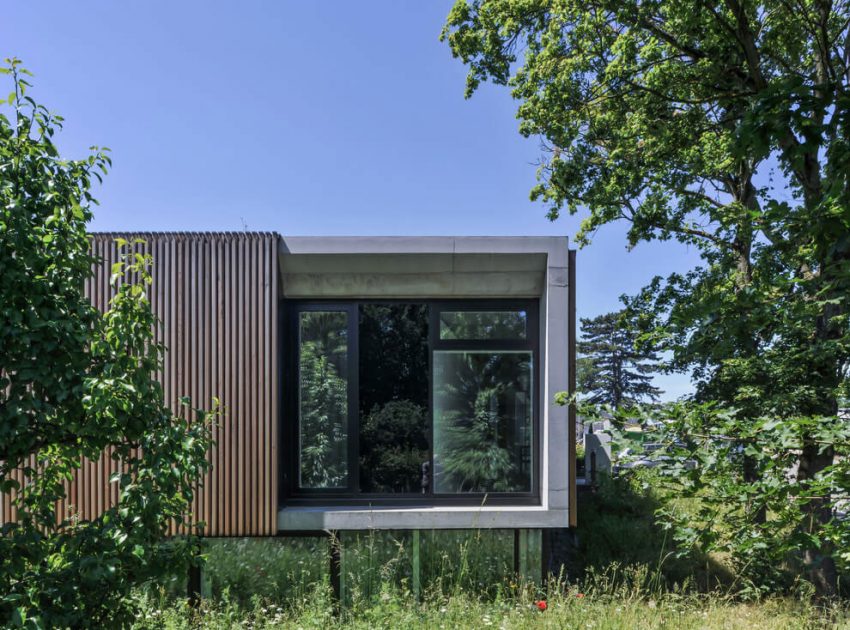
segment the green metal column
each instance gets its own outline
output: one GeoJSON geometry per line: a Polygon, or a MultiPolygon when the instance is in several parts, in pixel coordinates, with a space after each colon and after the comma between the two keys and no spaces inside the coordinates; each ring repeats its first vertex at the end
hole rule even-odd
{"type": "Polygon", "coordinates": [[[542,584],[542,529],[516,529],[514,546],[515,560],[515,566],[518,577],[522,580],[536,584],[542,584]]]}
{"type": "Polygon", "coordinates": [[[421,598],[421,573],[420,550],[420,530],[417,529],[412,531],[412,586],[413,594],[418,602],[421,598]]]}
{"type": "Polygon", "coordinates": [[[212,594],[211,587],[211,583],[209,571],[204,567],[200,567],[200,596],[207,599],[211,598],[212,594]]]}
{"type": "Polygon", "coordinates": [[[338,609],[342,607],[345,603],[345,587],[343,555],[341,532],[329,532],[328,540],[329,544],[330,568],[330,581],[334,597],[338,609]]]}

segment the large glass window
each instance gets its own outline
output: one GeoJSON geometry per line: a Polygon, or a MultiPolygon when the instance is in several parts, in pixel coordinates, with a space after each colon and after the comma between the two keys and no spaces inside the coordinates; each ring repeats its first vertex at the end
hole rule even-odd
{"type": "Polygon", "coordinates": [[[372,502],[383,498],[404,501],[486,501],[536,500],[538,483],[536,386],[535,379],[537,343],[536,302],[474,301],[395,302],[362,301],[331,304],[293,302],[289,311],[297,343],[291,348],[295,362],[285,372],[296,375],[296,398],[289,407],[297,421],[289,432],[297,449],[283,483],[288,497],[297,500],[328,500],[372,502]]]}

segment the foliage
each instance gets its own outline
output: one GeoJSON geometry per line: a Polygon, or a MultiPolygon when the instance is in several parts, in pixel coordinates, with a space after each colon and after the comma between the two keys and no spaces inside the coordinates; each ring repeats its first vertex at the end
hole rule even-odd
{"type": "Polygon", "coordinates": [[[582,339],[577,344],[577,351],[582,355],[578,364],[578,388],[590,403],[629,407],[644,400],[656,401],[662,392],[652,384],[652,373],[658,370],[658,355],[646,347],[636,347],[638,332],[627,319],[625,311],[604,314],[591,319],[581,318],[582,339]]]}
{"type": "Polygon", "coordinates": [[[668,490],[656,480],[656,471],[652,469],[634,469],[630,474],[611,477],[603,473],[598,473],[596,490],[579,497],[579,526],[576,532],[578,541],[569,576],[573,580],[584,580],[617,567],[607,578],[612,581],[619,579],[631,579],[637,574],[631,573],[643,567],[651,569],[644,575],[647,581],[637,585],[646,591],[680,589],[708,592],[734,587],[732,570],[719,562],[716,557],[692,546],[682,545],[656,516],[656,511],[691,508],[690,504],[683,505],[682,496],[668,490]]]}
{"type": "Polygon", "coordinates": [[[443,483],[455,483],[457,492],[508,491],[515,472],[510,452],[500,444],[500,426],[502,419],[497,410],[492,409],[491,400],[498,392],[498,386],[476,392],[471,413],[462,417],[452,412],[444,414],[445,426],[442,431],[446,446],[443,450],[442,473],[449,480],[443,483]]]}
{"type": "MultiPolygon", "coordinates": [[[[641,417],[647,437],[661,447],[652,456],[657,465],[656,487],[672,496],[698,499],[695,509],[685,510],[672,502],[658,506],[657,521],[669,530],[680,552],[721,553],[728,557],[739,579],[739,592],[762,593],[789,589],[799,568],[794,552],[805,547],[831,545],[838,551],[834,556],[841,574],[850,574],[850,459],[850,425],[838,417],[756,418],[742,423],[733,412],[707,404],[700,405],[676,403],[663,408],[615,415],[615,424],[641,417]],[[835,448],[838,457],[816,475],[806,478],[795,473],[804,440],[813,440],[823,448],[835,448]],[[814,503],[828,512],[819,519],[813,519],[809,508],[814,503]]],[[[616,447],[624,444],[622,433],[614,443],[616,447]]],[[[593,413],[592,409],[582,409],[582,413],[593,413]]]]}
{"type": "Polygon", "coordinates": [[[406,400],[418,405],[427,405],[429,364],[428,337],[429,309],[426,304],[361,304],[359,316],[359,395],[362,414],[371,413],[374,407],[396,400],[406,400]]]}
{"type": "MultiPolygon", "coordinates": [[[[597,228],[614,221],[627,220],[629,246],[648,240],[676,240],[697,250],[703,261],[697,269],[656,280],[628,304],[645,327],[644,341],[672,354],[671,370],[692,370],[700,399],[736,409],[733,436],[743,435],[758,417],[769,416],[799,436],[796,482],[806,484],[834,465],[835,449],[817,441],[819,421],[794,419],[832,418],[850,355],[850,66],[847,56],[848,1],[728,0],[724,3],[622,0],[456,0],[442,35],[455,55],[469,66],[467,95],[486,80],[510,86],[517,102],[521,134],[542,136],[547,147],[532,196],[549,204],[549,216],[587,211],[578,238],[585,243],[597,228]]],[[[799,536],[800,554],[810,578],[824,594],[836,591],[835,549],[830,538],[799,536]]],[[[831,514],[821,499],[804,502],[808,516],[826,526],[831,514]]],[[[761,489],[756,461],[746,463],[747,495],[761,489]]],[[[754,433],[755,451],[770,452],[771,445],[754,433]]],[[[729,431],[725,421],[712,432],[729,431]]]]}
{"type": "Polygon", "coordinates": [[[527,585],[515,585],[499,597],[484,597],[474,588],[444,594],[434,591],[426,593],[423,602],[418,602],[406,592],[384,585],[377,596],[363,602],[356,602],[336,615],[328,586],[320,584],[294,602],[282,604],[274,600],[255,599],[249,606],[241,606],[231,599],[207,600],[197,609],[162,599],[146,597],[135,627],[141,629],[172,630],[193,628],[226,629],[241,627],[252,628],[295,628],[323,630],[333,628],[375,629],[416,628],[509,628],[519,630],[535,628],[592,628],[596,630],[631,630],[635,628],[654,628],[674,630],[698,630],[731,629],[820,630],[824,628],[846,628],[850,622],[850,612],[840,604],[816,605],[806,599],[770,599],[755,603],[736,602],[717,594],[702,595],[675,591],[650,591],[641,586],[647,582],[645,570],[624,570],[613,567],[608,571],[594,574],[581,583],[568,586],[556,578],[542,591],[527,585]],[[536,604],[546,601],[546,609],[542,612],[536,604]]]}
{"type": "Polygon", "coordinates": [[[423,464],[430,461],[428,437],[430,431],[429,394],[428,306],[424,304],[407,303],[389,304],[376,303],[360,305],[358,326],[359,342],[358,352],[359,358],[358,389],[361,433],[359,441],[360,490],[364,492],[390,492],[421,493],[423,478],[427,483],[427,469],[423,471],[423,464]]]}
{"type": "Polygon", "coordinates": [[[513,532],[509,530],[438,530],[421,532],[422,601],[417,601],[411,592],[411,531],[371,531],[343,533],[342,566],[347,601],[337,616],[324,569],[328,539],[251,539],[212,542],[206,566],[213,582],[212,595],[195,610],[170,600],[163,591],[144,594],[138,628],[238,627],[273,628],[387,628],[492,627],[697,628],[812,628],[845,627],[850,621],[847,608],[838,602],[815,605],[805,590],[796,591],[797,599],[764,599],[744,604],[729,594],[730,577],[709,560],[698,556],[682,559],[673,558],[671,541],[652,522],[652,509],[669,498],[656,496],[655,484],[647,488],[648,474],[631,479],[602,479],[598,495],[583,495],[578,531],[583,572],[552,577],[545,587],[521,583],[513,575],[513,532]],[[541,600],[548,602],[544,614],[534,604],[541,600]],[[712,569],[710,573],[698,574],[701,563],[712,569]]]}
{"type": "Polygon", "coordinates": [[[360,434],[361,448],[360,465],[362,478],[368,470],[369,487],[362,490],[371,492],[395,492],[416,493],[421,492],[422,463],[429,461],[429,449],[427,432],[429,424],[427,409],[406,400],[390,401],[382,406],[373,408],[372,412],[363,421],[360,434]]]}
{"type": "Polygon", "coordinates": [[[511,601],[489,602],[476,600],[472,594],[443,600],[433,600],[420,607],[409,599],[393,596],[372,604],[356,613],[335,619],[328,595],[317,594],[295,610],[260,602],[249,610],[240,609],[229,603],[205,603],[199,611],[175,604],[162,608],[148,608],[136,627],[163,630],[201,628],[228,630],[235,627],[266,628],[295,628],[323,630],[334,628],[360,629],[364,630],[406,628],[509,628],[519,630],[538,628],[593,628],[597,630],[631,630],[635,628],[652,628],[668,630],[816,630],[847,627],[847,613],[837,606],[825,610],[794,601],[769,601],[755,605],[727,602],[719,598],[688,599],[673,595],[657,599],[627,597],[619,601],[609,596],[593,596],[577,590],[571,590],[566,593],[557,593],[548,599],[546,611],[540,612],[535,605],[536,599],[529,595],[511,601]]]}
{"type": "Polygon", "coordinates": [[[94,264],[85,227],[95,202],[89,191],[92,178],[100,179],[110,163],[106,153],[97,150],[84,160],[61,160],[52,138],[63,122],[25,93],[30,86],[16,59],[2,72],[12,77],[15,89],[8,99],[14,116],[0,115],[0,362],[0,493],[10,496],[18,515],[0,528],[0,622],[5,626],[48,627],[125,626],[133,617],[132,587],[184,569],[196,550],[195,537],[165,540],[168,523],[186,523],[186,510],[204,468],[211,436],[204,412],[175,419],[164,405],[162,388],[152,375],[162,368],[163,347],[154,340],[156,321],[145,293],[150,289],[150,257],[133,252],[125,241],[118,240],[126,258],[111,269],[116,292],[103,316],[92,307],[83,290],[94,264]],[[118,503],[88,521],[56,510],[57,501],[66,497],[67,484],[84,459],[97,460],[106,451],[121,467],[110,481],[118,486],[118,503]]]}
{"type": "Polygon", "coordinates": [[[434,384],[435,391],[434,432],[435,489],[439,492],[509,492],[528,491],[530,484],[528,470],[522,470],[522,446],[530,442],[529,434],[531,415],[528,393],[531,366],[527,355],[520,353],[440,353],[435,355],[434,384]],[[520,410],[521,402],[525,400],[525,415],[520,410]],[[517,427],[517,420],[522,420],[525,426],[517,427]]]}
{"type": "Polygon", "coordinates": [[[526,311],[505,310],[507,311],[443,311],[440,316],[440,326],[439,335],[441,340],[508,339],[524,339],[527,334],[527,323],[528,315],[526,311]]]}
{"type": "MultiPolygon", "coordinates": [[[[280,538],[237,538],[205,539],[203,543],[204,564],[203,569],[204,579],[208,582],[210,596],[246,606],[259,599],[280,602],[292,602],[311,595],[315,585],[327,582],[329,563],[321,561],[328,557],[327,536],[314,537],[280,538]]],[[[180,597],[187,590],[182,587],[180,597]]]]}

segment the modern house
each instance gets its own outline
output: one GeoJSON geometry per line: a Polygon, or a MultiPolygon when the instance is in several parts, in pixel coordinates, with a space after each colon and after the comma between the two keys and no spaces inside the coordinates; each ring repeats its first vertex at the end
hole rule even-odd
{"type": "MultiPolygon", "coordinates": [[[[272,536],[311,532],[380,529],[507,528],[528,533],[575,524],[574,420],[568,408],[554,403],[555,394],[574,388],[575,258],[564,237],[285,237],[270,233],[101,233],[93,236],[93,249],[102,262],[86,288],[94,304],[105,310],[110,297],[109,270],[119,255],[116,237],[145,239],[137,248],[154,256],[151,304],[163,325],[158,338],[168,349],[162,380],[167,401],[176,408],[180,397],[189,396],[195,406],[208,408],[216,395],[225,409],[210,457],[213,466],[194,502],[194,516],[206,523],[205,536],[272,536]]],[[[94,516],[118,496],[109,479],[114,463],[106,458],[83,464],[62,509],[72,509],[82,518],[94,516]]]]}

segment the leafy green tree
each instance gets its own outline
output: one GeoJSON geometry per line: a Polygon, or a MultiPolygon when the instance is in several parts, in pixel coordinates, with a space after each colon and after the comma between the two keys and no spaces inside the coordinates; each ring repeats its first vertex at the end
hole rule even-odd
{"type": "MultiPolygon", "coordinates": [[[[850,65],[848,58],[848,1],[731,0],[689,3],[661,0],[457,0],[441,36],[469,68],[467,96],[486,80],[510,87],[517,102],[521,134],[543,137],[546,148],[532,197],[548,204],[550,216],[587,211],[578,238],[584,243],[599,226],[619,220],[629,222],[628,243],[674,239],[698,250],[704,262],[696,269],[657,280],[629,305],[642,316],[648,340],[673,353],[673,367],[692,370],[700,398],[736,408],[741,435],[754,420],[768,414],[800,436],[794,468],[798,482],[815,484],[835,463],[835,445],[819,443],[811,419],[836,416],[838,390],[850,356],[850,65]]],[[[817,534],[837,518],[832,496],[812,496],[802,504],[796,541],[809,577],[822,594],[836,591],[835,539],[817,534]]],[[[755,490],[761,476],[757,457],[747,456],[725,480],[755,490]]],[[[767,514],[750,501],[741,532],[758,533],[767,514]]],[[[772,449],[754,436],[751,451],[772,449]]]]}
{"type": "MultiPolygon", "coordinates": [[[[656,512],[665,527],[671,529],[678,556],[688,555],[694,550],[722,553],[736,569],[741,595],[758,597],[767,592],[792,589],[800,572],[799,549],[811,545],[812,533],[799,525],[809,519],[809,504],[821,497],[830,497],[831,503],[846,513],[850,472],[850,422],[837,416],[800,418],[791,423],[770,415],[740,420],[738,411],[707,403],[680,402],[628,411],[609,407],[603,417],[600,413],[601,407],[580,403],[580,412],[584,417],[613,419],[613,445],[616,451],[634,446],[621,430],[624,424],[638,417],[644,423],[644,436],[655,444],[655,490],[677,501],[663,503],[656,512]],[[834,448],[838,457],[814,479],[794,474],[804,439],[834,448]],[[759,473],[748,481],[742,473],[747,467],[759,473]],[[694,498],[684,510],[678,502],[682,496],[694,498]],[[761,513],[766,516],[754,523],[752,513],[761,513]]],[[[845,574],[850,568],[850,522],[846,517],[825,519],[813,536],[833,542],[835,549],[834,559],[845,574]]],[[[621,452],[620,461],[630,458],[621,452]]]]}
{"type": "Polygon", "coordinates": [[[163,367],[163,347],[154,341],[155,318],[148,303],[150,257],[134,254],[111,269],[116,292],[105,315],[95,310],[82,290],[97,261],[90,254],[86,225],[92,216],[91,180],[105,174],[110,159],[100,150],[82,160],[62,160],[52,140],[62,121],[27,95],[27,73],[15,59],[2,72],[13,79],[14,91],[7,100],[13,116],[0,113],[0,394],[0,493],[11,496],[18,517],[0,526],[0,623],[5,627],[117,627],[129,625],[135,615],[131,588],[186,570],[197,549],[196,537],[166,538],[170,522],[195,527],[186,518],[195,487],[205,469],[211,434],[203,412],[175,419],[164,405],[162,388],[152,375],[163,367]],[[85,458],[96,460],[106,451],[122,465],[111,481],[119,486],[118,503],[90,521],[56,511],[57,501],[65,497],[65,485],[85,458]]]}
{"type": "Polygon", "coordinates": [[[596,404],[608,404],[618,408],[632,406],[644,400],[656,401],[663,391],[652,385],[652,374],[658,370],[658,358],[656,353],[646,348],[636,348],[637,332],[628,322],[623,311],[603,314],[592,319],[581,318],[582,339],[577,344],[577,350],[582,356],[578,374],[578,384],[587,401],[596,404]]]}

